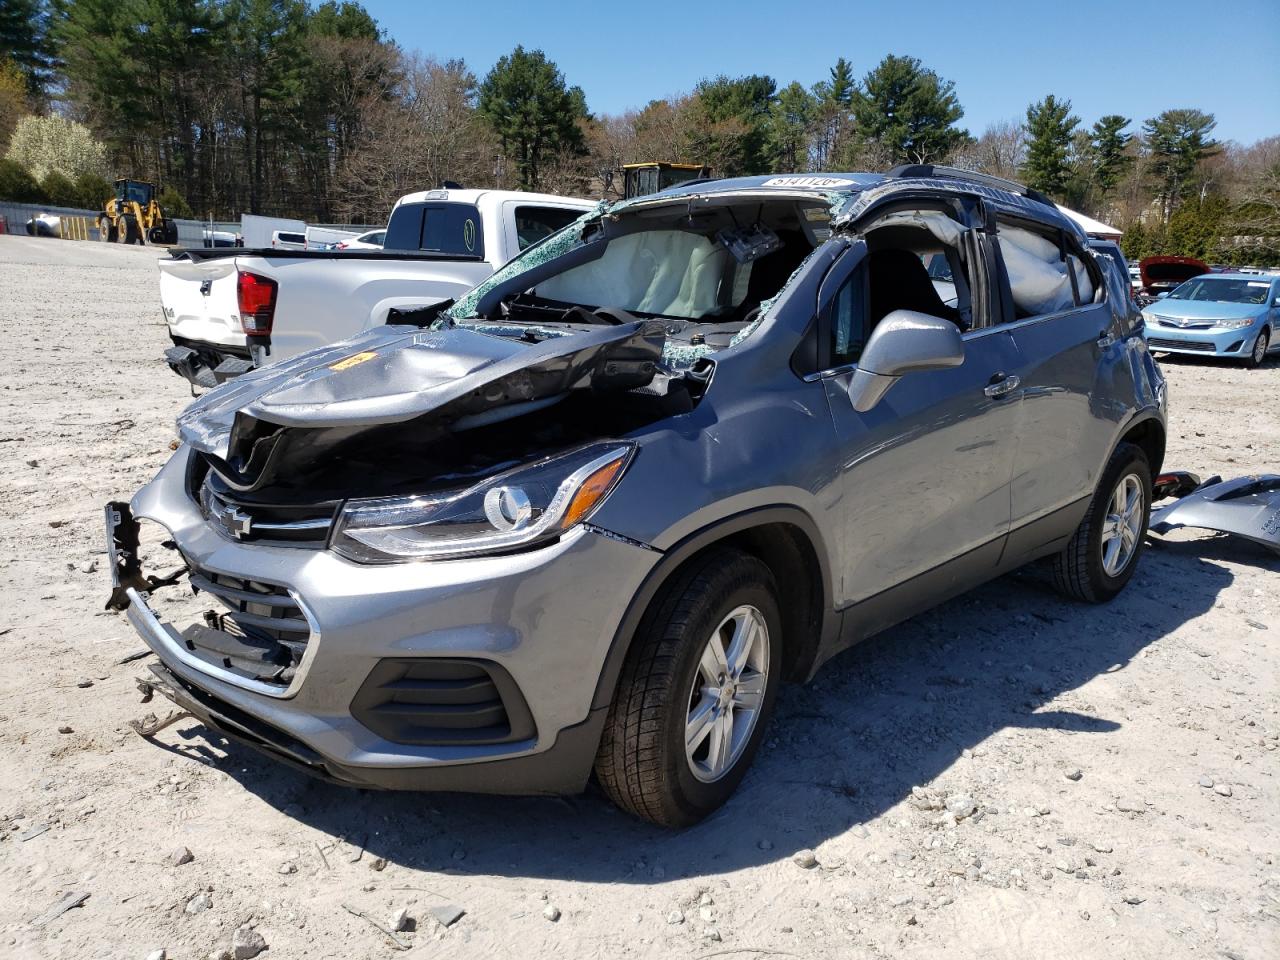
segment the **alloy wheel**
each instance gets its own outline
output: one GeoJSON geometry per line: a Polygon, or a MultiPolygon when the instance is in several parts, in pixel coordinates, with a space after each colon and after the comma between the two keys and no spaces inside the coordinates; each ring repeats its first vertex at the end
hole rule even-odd
{"type": "Polygon", "coordinates": [[[1103,525],[1101,537],[1102,563],[1104,571],[1109,577],[1117,577],[1122,573],[1135,555],[1142,532],[1142,525],[1144,517],[1144,493],[1141,480],[1135,474],[1129,473],[1122,477],[1112,493],[1103,525]]]}
{"type": "Polygon", "coordinates": [[[714,782],[729,772],[745,750],[762,710],[768,679],[770,645],[767,624],[762,613],[754,606],[744,604],[730,612],[711,634],[702,652],[689,696],[685,732],[686,757],[693,775],[702,782],[714,782]]]}
{"type": "Polygon", "coordinates": [[[1257,337],[1253,349],[1253,357],[1254,363],[1259,365],[1264,361],[1269,345],[1267,333],[1264,329],[1257,337]]]}

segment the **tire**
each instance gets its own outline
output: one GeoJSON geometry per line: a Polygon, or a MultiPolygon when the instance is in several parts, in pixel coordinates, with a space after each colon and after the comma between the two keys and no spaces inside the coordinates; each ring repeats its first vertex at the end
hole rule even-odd
{"type": "Polygon", "coordinates": [[[1263,327],[1255,341],[1249,357],[1245,362],[1246,366],[1250,368],[1257,368],[1264,364],[1269,347],[1270,334],[1268,328],[1263,327]]]}
{"type": "Polygon", "coordinates": [[[100,241],[106,243],[113,243],[117,242],[117,232],[113,221],[106,217],[103,217],[98,220],[99,236],[100,241]]]}
{"type": "Polygon", "coordinates": [[[128,216],[121,219],[118,231],[118,235],[119,242],[128,245],[133,245],[141,242],[141,236],[138,224],[135,218],[128,216]]]}
{"type": "MultiPolygon", "coordinates": [[[[692,825],[722,805],[735,790],[751,764],[771,714],[782,669],[781,622],[774,579],[769,568],[753,556],[723,547],[698,558],[654,599],[642,620],[623,668],[608,715],[595,764],[598,781],[614,803],[632,815],[669,828],[692,825]],[[754,626],[755,641],[739,677],[744,681],[738,690],[732,679],[720,689],[708,682],[703,656],[710,657],[712,639],[736,636],[738,627],[754,626]],[[686,750],[686,734],[695,715],[702,730],[692,751],[686,750]],[[726,743],[724,717],[729,717],[727,745],[723,754],[712,756],[715,743],[726,743]],[[750,712],[745,703],[757,704],[750,712]]],[[[733,643],[724,643],[726,653],[733,654],[733,643]]]]}
{"type": "Polygon", "coordinates": [[[1152,500],[1152,477],[1146,454],[1134,444],[1121,443],[1114,452],[1102,474],[1085,516],[1066,547],[1052,559],[1053,577],[1056,588],[1066,596],[1089,603],[1105,603],[1121,592],[1132,577],[1143,549],[1152,500]],[[1125,510],[1112,510],[1123,501],[1128,503],[1132,494],[1140,495],[1141,501],[1125,510]],[[1118,524],[1109,519],[1114,516],[1121,520],[1118,524]],[[1114,537],[1108,528],[1119,530],[1114,537]]]}
{"type": "Polygon", "coordinates": [[[147,242],[153,245],[163,245],[165,241],[164,231],[162,226],[153,226],[147,233],[147,242]]]}

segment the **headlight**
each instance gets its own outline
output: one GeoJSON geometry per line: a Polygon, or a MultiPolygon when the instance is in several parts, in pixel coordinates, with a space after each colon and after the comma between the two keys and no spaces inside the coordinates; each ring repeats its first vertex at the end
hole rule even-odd
{"type": "Polygon", "coordinates": [[[634,444],[612,442],[593,444],[499,474],[468,488],[420,497],[403,497],[347,501],[338,520],[331,542],[334,551],[357,562],[372,563],[414,559],[444,559],[514,551],[549,542],[588,518],[613,490],[634,453],[634,444]]]}
{"type": "Polygon", "coordinates": [[[1258,317],[1244,317],[1242,318],[1226,319],[1215,321],[1215,326],[1224,329],[1240,329],[1250,326],[1257,321],[1258,317]]]}

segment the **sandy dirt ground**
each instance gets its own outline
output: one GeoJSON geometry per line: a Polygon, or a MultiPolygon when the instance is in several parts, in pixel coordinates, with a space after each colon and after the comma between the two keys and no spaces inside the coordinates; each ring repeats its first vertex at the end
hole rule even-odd
{"type": "MultiPolygon", "coordinates": [[[[672,834],[627,819],[595,792],[560,800],[361,793],[316,783],[183,721],[146,742],[126,724],[167,704],[141,705],[134,684],[146,662],[116,663],[142,646],[121,614],[107,613],[102,502],[131,496],[164,462],[188,389],[159,360],[165,340],[153,251],[0,236],[0,784],[0,956],[8,958],[217,958],[244,925],[265,939],[267,959],[398,956],[398,946],[353,909],[384,925],[407,909],[409,957],[629,958],[790,956],[808,958],[1272,958],[1280,956],[1280,558],[1226,537],[1184,532],[1150,548],[1130,589],[1107,607],[1061,601],[1034,569],[1007,577],[900,626],[830,663],[809,686],[784,688],[766,747],[732,802],[697,828],[672,834]],[[58,916],[51,907],[88,896],[58,916]]],[[[1224,364],[1166,362],[1173,412],[1167,466],[1229,476],[1280,468],[1280,362],[1255,372],[1224,364]]]]}

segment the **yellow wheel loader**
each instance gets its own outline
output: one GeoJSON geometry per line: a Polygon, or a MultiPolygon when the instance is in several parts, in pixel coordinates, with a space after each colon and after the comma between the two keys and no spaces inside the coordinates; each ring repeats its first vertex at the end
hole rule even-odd
{"type": "Polygon", "coordinates": [[[116,194],[104,204],[104,212],[98,215],[99,238],[104,242],[130,244],[147,242],[157,245],[172,245],[178,242],[177,222],[167,218],[155,197],[157,191],[153,183],[130,179],[115,180],[116,194]]]}

